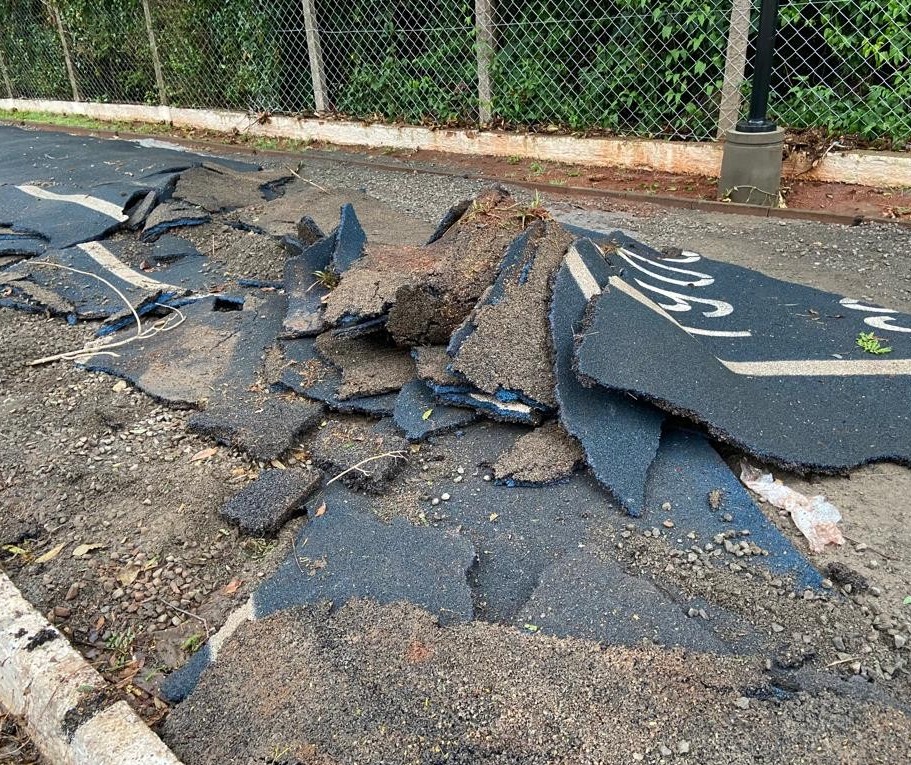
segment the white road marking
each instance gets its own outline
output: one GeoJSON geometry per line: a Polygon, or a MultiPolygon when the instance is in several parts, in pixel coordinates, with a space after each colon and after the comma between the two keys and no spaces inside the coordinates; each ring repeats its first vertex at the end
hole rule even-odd
{"type": "Polygon", "coordinates": [[[724,330],[702,329],[690,327],[681,324],[660,306],[634,287],[618,277],[612,276],[609,280],[610,285],[632,298],[688,333],[692,335],[723,337],[753,337],[750,330],[724,330]]]}
{"type": "Polygon", "coordinates": [[[100,243],[94,241],[80,244],[76,246],[84,252],[97,263],[119,279],[135,287],[149,291],[173,291],[184,292],[185,288],[172,285],[150,278],[130,268],[100,243]]]}
{"type": "Polygon", "coordinates": [[[911,359],[811,360],[785,360],[746,362],[736,362],[719,359],[720,363],[736,374],[757,377],[815,376],[826,377],[853,376],[880,376],[911,375],[911,359]]]}
{"type": "Polygon", "coordinates": [[[230,614],[220,629],[213,635],[209,639],[208,644],[210,655],[210,661],[214,663],[222,647],[225,643],[234,633],[240,625],[247,621],[251,621],[256,618],[254,610],[252,597],[241,606],[230,614]]]}
{"type": "Polygon", "coordinates": [[[641,256],[619,246],[616,251],[618,255],[634,268],[659,281],[680,286],[698,287],[711,285],[716,281],[710,274],[673,267],[641,256]],[[656,273],[636,263],[637,260],[667,272],[693,277],[689,279],[678,279],[656,273]]]}
{"type": "Polygon", "coordinates": [[[585,264],[574,245],[569,248],[565,258],[565,261],[570,273],[586,300],[589,300],[596,295],[600,294],[601,290],[597,282],[585,264]]]}
{"type": "Polygon", "coordinates": [[[98,198],[83,194],[60,194],[32,185],[20,185],[15,187],[25,193],[36,198],[52,201],[64,202],[76,204],[108,216],[119,222],[128,221],[128,216],[123,213],[122,207],[98,198]]]}

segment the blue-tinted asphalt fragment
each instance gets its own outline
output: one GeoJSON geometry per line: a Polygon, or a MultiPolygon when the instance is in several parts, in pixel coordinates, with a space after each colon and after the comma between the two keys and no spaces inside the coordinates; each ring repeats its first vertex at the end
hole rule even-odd
{"type": "Polygon", "coordinates": [[[790,469],[832,472],[883,459],[911,464],[911,316],[799,285],[778,281],[751,270],[710,260],[685,251],[677,258],[660,258],[616,233],[607,238],[616,245],[608,257],[619,275],[597,303],[577,352],[577,372],[606,388],[629,393],[705,425],[714,436],[768,461],[790,469]],[[871,334],[890,352],[877,355],[864,351],[856,341],[871,334]]]}
{"type": "Polygon", "coordinates": [[[742,639],[732,643],[729,636],[743,632],[742,619],[720,607],[711,606],[710,619],[688,618],[687,611],[694,604],[663,586],[659,589],[648,576],[640,573],[630,574],[619,563],[598,557],[584,549],[571,549],[543,572],[536,588],[514,620],[515,626],[536,632],[541,631],[563,637],[570,636],[594,640],[609,645],[641,645],[645,642],[702,652],[725,653],[747,649],[750,645],[742,639]]]}
{"type": "Polygon", "coordinates": [[[340,371],[320,358],[314,347],[315,337],[303,337],[281,341],[281,348],[286,359],[293,364],[284,367],[276,383],[280,386],[325,403],[330,409],[343,413],[361,413],[379,417],[393,415],[398,394],[390,393],[344,399],[339,399],[337,392],[342,383],[342,375],[340,371]]]}
{"type": "Polygon", "coordinates": [[[336,231],[302,250],[300,254],[290,258],[285,262],[284,277],[284,285],[288,300],[288,311],[283,324],[283,332],[293,337],[313,335],[317,334],[323,329],[323,299],[330,293],[325,281],[331,269],[332,257],[336,247],[336,231]]]}
{"type": "Polygon", "coordinates": [[[0,233],[0,257],[13,256],[34,257],[43,254],[47,247],[47,241],[44,237],[28,232],[19,233],[0,233]]]}
{"type": "Polygon", "coordinates": [[[401,517],[385,524],[373,514],[352,508],[342,499],[336,499],[345,491],[327,492],[322,500],[326,505],[325,512],[307,523],[300,531],[292,552],[275,573],[253,593],[254,611],[258,619],[288,607],[328,600],[337,608],[354,598],[369,598],[383,604],[399,601],[411,602],[434,614],[444,624],[470,621],[473,616],[471,594],[466,582],[466,573],[475,560],[475,551],[467,540],[451,532],[414,525],[401,517]]]}
{"type": "Polygon", "coordinates": [[[335,248],[332,261],[332,267],[338,273],[345,273],[357,260],[363,256],[366,243],[366,235],[356,215],[354,208],[351,204],[344,204],[340,210],[340,221],[335,233],[335,248]]]}
{"type": "Polygon", "coordinates": [[[416,379],[402,387],[397,398],[394,413],[394,421],[397,427],[404,431],[406,439],[412,442],[420,442],[431,436],[463,427],[476,419],[476,413],[469,409],[447,406],[437,401],[428,385],[422,381],[416,379]]]}
{"type": "Polygon", "coordinates": [[[454,390],[447,386],[431,386],[439,400],[457,407],[465,407],[473,409],[498,421],[527,425],[536,425],[540,423],[543,415],[541,411],[519,401],[503,401],[494,396],[470,388],[466,391],[459,389],[454,390]]]}
{"type": "Polygon", "coordinates": [[[589,240],[576,240],[556,277],[550,317],[555,355],[556,390],[560,420],[566,430],[580,441],[593,474],[618,500],[631,516],[642,514],[647,471],[658,449],[664,415],[658,410],[633,398],[596,387],[588,388],[579,383],[574,370],[575,339],[580,330],[591,292],[607,283],[611,270],[598,249],[589,240]]]}
{"type": "MultiPolygon", "coordinates": [[[[793,577],[796,590],[821,587],[822,576],[761,511],[728,466],[704,437],[692,431],[670,428],[665,430],[658,453],[649,470],[646,488],[646,510],[636,524],[643,529],[660,527],[665,519],[670,518],[682,535],[694,531],[697,539],[688,543],[703,546],[717,534],[733,531],[749,530],[750,535],[744,539],[767,551],[768,555],[737,557],[738,563],[747,567],[762,567],[778,576],[793,577]],[[672,509],[665,511],[660,508],[669,502],[672,509]],[[731,517],[730,521],[723,520],[726,515],[731,517]]],[[[732,541],[737,542],[744,537],[733,537],[732,541]]]]}

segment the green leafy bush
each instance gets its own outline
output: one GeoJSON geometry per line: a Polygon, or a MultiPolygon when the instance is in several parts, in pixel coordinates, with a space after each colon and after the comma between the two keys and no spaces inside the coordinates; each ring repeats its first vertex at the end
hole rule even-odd
{"type": "MultiPolygon", "coordinates": [[[[700,139],[715,135],[731,0],[589,0],[495,0],[496,48],[492,71],[494,120],[507,127],[579,131],[598,130],[637,135],[700,139]]],[[[427,0],[405,3],[394,0],[316,0],[330,107],[338,113],[364,119],[434,124],[476,124],[478,103],[473,0],[427,0]]],[[[902,143],[911,137],[911,0],[783,0],[770,106],[774,116],[789,128],[813,127],[902,143]]],[[[182,106],[240,108],[258,112],[308,112],[314,107],[301,0],[150,0],[169,102],[182,106]]],[[[156,103],[158,98],[141,0],[0,0],[0,42],[15,91],[23,96],[69,98],[70,90],[50,2],[56,2],[66,27],[81,92],[92,100],[156,103]]]]}

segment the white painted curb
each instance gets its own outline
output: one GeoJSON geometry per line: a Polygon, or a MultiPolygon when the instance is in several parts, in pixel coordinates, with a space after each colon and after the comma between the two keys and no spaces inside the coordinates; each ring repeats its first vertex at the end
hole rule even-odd
{"type": "Polygon", "coordinates": [[[180,761],[143,722],[123,700],[96,712],[86,711],[84,715],[73,712],[93,696],[91,689],[104,690],[108,684],[69,643],[65,637],[54,628],[27,602],[5,574],[0,571],[0,703],[11,713],[22,720],[29,736],[44,756],[54,765],[179,765],[180,761]],[[36,636],[45,636],[46,641],[36,640],[36,636]]]}
{"type": "MultiPolygon", "coordinates": [[[[149,122],[218,132],[331,143],[359,147],[386,147],[410,150],[423,149],[457,154],[517,157],[547,161],[718,177],[724,144],[716,142],[688,142],[630,138],[580,137],[506,132],[391,125],[277,115],[260,120],[260,115],[237,111],[28,99],[0,99],[0,109],[84,116],[100,120],[149,122]]],[[[827,154],[815,165],[804,155],[790,156],[782,169],[785,177],[877,187],[911,187],[911,154],[899,152],[852,151],[827,154]]]]}

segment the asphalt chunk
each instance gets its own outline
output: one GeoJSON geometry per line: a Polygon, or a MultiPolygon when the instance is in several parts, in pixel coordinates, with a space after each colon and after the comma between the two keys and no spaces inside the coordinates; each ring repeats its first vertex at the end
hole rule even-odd
{"type": "MultiPolygon", "coordinates": [[[[584,548],[570,551],[542,573],[538,585],[515,620],[516,627],[543,631],[560,636],[574,636],[591,639],[610,645],[638,645],[644,642],[716,653],[730,653],[735,649],[715,628],[720,622],[720,609],[716,609],[711,623],[706,620],[686,618],[687,604],[683,597],[677,602],[669,595],[666,585],[661,590],[645,575],[631,575],[615,562],[600,559],[584,548]]],[[[734,615],[728,615],[727,624],[738,622],[734,615]]]]}
{"type": "Polygon", "coordinates": [[[493,465],[493,475],[498,482],[510,486],[532,486],[545,485],[568,478],[584,459],[584,454],[578,442],[564,430],[559,423],[549,422],[520,437],[513,446],[499,456],[493,465]]]}
{"type": "Polygon", "coordinates": [[[398,289],[394,305],[389,312],[388,329],[397,343],[410,346],[448,343],[451,334],[467,317],[481,296],[494,280],[506,247],[524,228],[524,219],[518,213],[516,204],[503,188],[494,187],[482,191],[472,202],[465,214],[438,239],[425,248],[434,256],[435,264],[419,279],[398,289]]]}
{"type": "Polygon", "coordinates": [[[336,420],[329,420],[316,432],[310,443],[313,461],[330,474],[330,481],[338,478],[348,487],[373,493],[382,493],[388,484],[401,470],[406,462],[409,451],[408,442],[400,437],[389,432],[382,422],[375,426],[355,421],[343,422],[336,420]]]}
{"type": "Polygon", "coordinates": [[[831,473],[875,461],[911,462],[911,316],[820,290],[770,278],[758,272],[684,252],[682,258],[668,259],[618,233],[607,238],[613,249],[608,256],[616,269],[583,328],[577,352],[577,371],[594,384],[646,400],[667,411],[704,425],[715,438],[731,443],[762,460],[793,471],[831,473]]]}
{"type": "Polygon", "coordinates": [[[408,442],[421,442],[432,436],[465,427],[476,419],[477,413],[470,409],[450,406],[441,403],[435,398],[429,386],[421,380],[415,379],[403,386],[396,401],[394,413],[394,422],[404,433],[408,442]]]}
{"type": "Polygon", "coordinates": [[[264,471],[257,478],[228,500],[219,512],[222,518],[239,526],[242,532],[255,536],[272,536],[291,518],[303,511],[305,501],[320,485],[322,478],[320,471],[310,468],[294,468],[290,469],[272,469],[264,471]]]}
{"type": "Polygon", "coordinates": [[[187,426],[187,431],[212,438],[218,442],[242,450],[255,460],[265,462],[278,458],[291,447],[295,439],[317,424],[323,413],[323,404],[296,398],[273,396],[265,399],[254,398],[217,404],[191,416],[187,426]]]}
{"type": "Polygon", "coordinates": [[[502,391],[514,392],[526,403],[548,410],[556,408],[552,342],[548,319],[553,278],[572,239],[557,223],[537,221],[530,226],[515,254],[510,252],[493,286],[466,322],[468,328],[457,347],[450,346],[449,352],[454,358],[451,367],[484,392],[495,395],[502,391]]]}
{"type": "Polygon", "coordinates": [[[200,208],[180,201],[169,201],[158,205],[146,218],[140,238],[144,241],[153,241],[166,232],[178,228],[201,225],[210,221],[210,215],[200,208]]]}
{"type": "Polygon", "coordinates": [[[568,432],[579,440],[585,453],[587,463],[596,479],[616,497],[630,515],[642,515],[647,472],[658,450],[664,416],[659,410],[625,395],[597,388],[586,387],[577,379],[574,368],[575,338],[581,327],[589,301],[607,282],[611,271],[597,248],[588,240],[576,240],[556,277],[550,316],[555,356],[555,378],[560,422],[568,432]]]}
{"type": "Polygon", "coordinates": [[[301,529],[291,554],[278,570],[255,591],[253,597],[254,610],[259,619],[291,606],[328,601],[336,608],[355,598],[369,598],[379,603],[407,601],[425,608],[445,624],[468,621],[473,615],[471,594],[466,582],[466,573],[474,561],[476,551],[467,540],[451,532],[415,526],[400,517],[386,524],[372,514],[334,504],[301,529]]]}
{"type": "Polygon", "coordinates": [[[327,332],[317,337],[314,346],[317,353],[341,371],[342,382],[337,391],[337,397],[341,400],[370,396],[397,391],[415,377],[415,365],[408,349],[394,346],[390,343],[386,334],[382,332],[362,336],[348,337],[327,332]]]}

